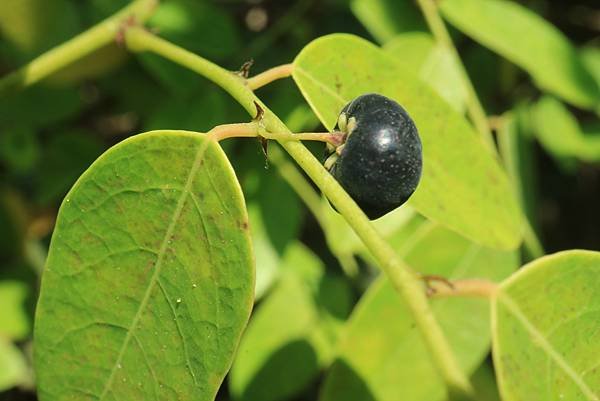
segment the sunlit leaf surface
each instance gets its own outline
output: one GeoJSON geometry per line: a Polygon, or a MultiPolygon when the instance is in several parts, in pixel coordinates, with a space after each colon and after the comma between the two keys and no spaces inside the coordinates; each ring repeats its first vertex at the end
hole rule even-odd
{"type": "Polygon", "coordinates": [[[203,146],[204,136],[198,133],[179,131],[156,131],[132,137],[109,150],[85,172],[65,199],[59,213],[43,278],[35,325],[35,364],[40,399],[44,401],[77,400],[212,400],[229,367],[253,302],[254,270],[244,200],[232,169],[218,145],[203,146]]]}
{"type": "Polygon", "coordinates": [[[598,340],[600,329],[600,252],[574,250],[562,252],[541,258],[527,265],[516,274],[502,283],[497,297],[492,305],[493,333],[493,354],[502,401],[533,400],[555,401],[564,400],[574,401],[579,400],[596,401],[600,399],[600,344],[598,340]]]}

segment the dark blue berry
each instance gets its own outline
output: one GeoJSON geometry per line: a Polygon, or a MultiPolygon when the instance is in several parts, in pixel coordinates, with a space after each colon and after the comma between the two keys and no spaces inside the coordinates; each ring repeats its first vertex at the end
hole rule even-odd
{"type": "Polygon", "coordinates": [[[335,149],[329,147],[329,155],[324,165],[361,208],[370,219],[379,218],[405,203],[415,190],[419,182],[422,169],[422,146],[415,124],[405,110],[396,102],[384,96],[372,93],[360,96],[348,103],[341,111],[336,129],[347,134],[345,143],[335,149]]]}

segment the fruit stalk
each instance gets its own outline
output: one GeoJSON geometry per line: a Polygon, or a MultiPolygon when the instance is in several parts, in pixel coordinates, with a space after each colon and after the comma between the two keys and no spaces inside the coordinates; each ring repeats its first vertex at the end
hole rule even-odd
{"type": "MultiPolygon", "coordinates": [[[[380,235],[363,212],[314,156],[298,141],[280,141],[280,145],[287,151],[321,190],[347,221],[371,252],[411,311],[423,339],[429,350],[434,363],[447,386],[448,392],[452,399],[472,399],[473,390],[466,376],[460,367],[454,354],[431,309],[425,293],[423,284],[411,271],[410,267],[401,260],[393,249],[380,235]]],[[[257,105],[264,111],[262,119],[265,129],[271,132],[291,133],[282,121],[264,105],[246,85],[243,78],[214,64],[203,58],[166,41],[138,27],[132,27],[125,32],[126,44],[130,49],[137,52],[148,51],[153,52],[196,72],[218,85],[230,94],[253,117],[258,114],[257,105]]]]}

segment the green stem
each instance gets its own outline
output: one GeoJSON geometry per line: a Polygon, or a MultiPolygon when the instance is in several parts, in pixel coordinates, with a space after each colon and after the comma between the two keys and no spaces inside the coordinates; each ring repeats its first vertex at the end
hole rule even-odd
{"type": "Polygon", "coordinates": [[[119,12],[70,40],[39,56],[24,66],[5,76],[0,79],[0,96],[16,91],[38,82],[66,66],[114,41],[126,23],[135,21],[137,24],[144,21],[150,16],[158,0],[136,0],[119,12]]]}
{"type": "Polygon", "coordinates": [[[466,105],[469,116],[485,143],[495,152],[495,147],[490,128],[487,120],[487,116],[479,100],[476,92],[469,77],[442,19],[439,14],[434,0],[418,0],[418,3],[425,17],[427,23],[431,31],[438,43],[447,48],[452,54],[455,60],[461,76],[463,86],[467,93],[466,105]]]}
{"type": "MultiPolygon", "coordinates": [[[[280,145],[285,149],[315,183],[347,221],[370,251],[410,309],[437,368],[447,385],[449,393],[454,396],[471,397],[473,391],[468,379],[462,371],[430,307],[421,282],[375,229],[363,212],[314,156],[306,148],[300,141],[281,141],[280,145]]],[[[256,102],[264,111],[262,122],[267,130],[273,132],[290,132],[283,122],[262,103],[246,85],[242,78],[194,54],[165,41],[142,29],[134,27],[126,31],[126,44],[134,51],[151,51],[198,73],[204,76],[220,86],[245,108],[252,117],[257,116],[256,102]]]]}

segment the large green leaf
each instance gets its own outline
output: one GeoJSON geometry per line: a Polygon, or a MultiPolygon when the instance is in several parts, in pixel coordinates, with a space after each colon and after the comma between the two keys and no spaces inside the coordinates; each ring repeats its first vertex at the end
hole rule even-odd
{"type": "Polygon", "coordinates": [[[600,104],[600,89],[583,65],[578,53],[565,36],[556,28],[530,10],[514,1],[500,0],[443,0],[440,6],[443,15],[455,26],[475,39],[527,71],[541,88],[551,92],[580,107],[595,108],[600,104]]]}
{"type": "Polygon", "coordinates": [[[61,206],[43,277],[35,324],[35,364],[40,400],[159,400],[188,399],[212,401],[230,365],[253,302],[254,272],[247,217],[242,194],[232,169],[220,148],[213,143],[203,146],[205,135],[184,131],[155,131],[130,138],[106,152],[82,175],[61,206]]]}
{"type": "Polygon", "coordinates": [[[600,252],[573,250],[546,256],[527,265],[516,274],[503,282],[492,305],[493,355],[501,394],[504,401],[530,400],[534,401],[585,400],[596,401],[600,399],[600,343],[598,339],[600,329],[600,252]]]}
{"type": "Polygon", "coordinates": [[[577,120],[565,106],[560,101],[548,96],[543,96],[532,109],[532,127],[534,132],[544,148],[550,153],[559,159],[570,158],[574,157],[586,161],[596,161],[600,160],[600,135],[585,135],[582,131],[577,120]]]}
{"type": "Polygon", "coordinates": [[[377,92],[395,99],[405,107],[415,121],[423,143],[424,170],[421,182],[409,202],[418,211],[427,217],[443,224],[478,242],[497,248],[515,248],[520,241],[518,208],[506,175],[495,158],[465,119],[440,98],[432,89],[385,52],[365,40],[347,34],[334,34],[317,39],[303,49],[294,62],[293,77],[307,100],[328,130],[334,127],[338,114],[345,104],[357,96],[369,92],[377,92]]]}
{"type": "Polygon", "coordinates": [[[229,377],[230,390],[234,399],[246,401],[271,401],[288,399],[302,390],[317,377],[321,369],[331,361],[333,354],[333,348],[344,318],[348,315],[351,307],[349,285],[340,277],[325,274],[324,265],[312,252],[300,244],[296,243],[289,247],[282,261],[280,280],[261,304],[251,320],[240,344],[240,348],[229,377]]]}
{"type": "Polygon", "coordinates": [[[434,39],[429,33],[421,32],[413,32],[398,35],[384,45],[383,49],[391,55],[397,58],[397,61],[419,77],[422,81],[426,82],[436,90],[438,94],[459,112],[464,112],[468,95],[462,81],[461,73],[453,55],[447,47],[436,43],[434,39]]]}
{"type": "MultiPolygon", "coordinates": [[[[406,305],[385,277],[380,277],[367,291],[355,309],[347,325],[344,339],[340,342],[338,358],[334,363],[325,381],[320,401],[340,400],[349,401],[432,401],[445,399],[445,385],[439,375],[406,305]]],[[[499,281],[506,277],[516,268],[517,260],[515,252],[496,251],[474,244],[455,234],[432,223],[427,223],[429,231],[418,230],[420,238],[414,242],[406,256],[406,260],[419,272],[441,275],[452,279],[478,277],[499,281]]],[[[488,351],[490,342],[488,301],[481,299],[447,298],[432,300],[432,308],[461,365],[465,372],[473,373],[488,351]]]]}

